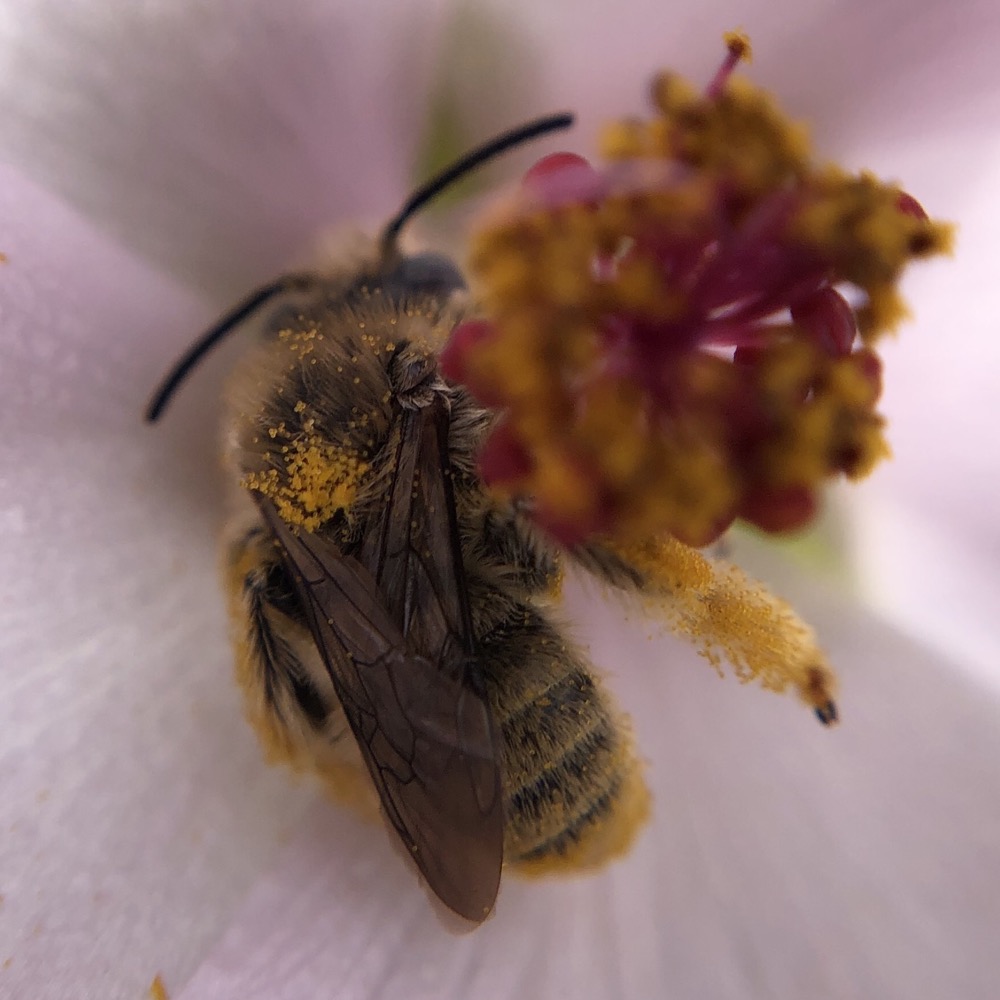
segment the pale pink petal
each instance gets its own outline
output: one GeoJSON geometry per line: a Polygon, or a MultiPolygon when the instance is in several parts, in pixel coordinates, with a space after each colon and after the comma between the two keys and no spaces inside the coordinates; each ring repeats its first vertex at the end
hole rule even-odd
{"type": "Polygon", "coordinates": [[[105,0],[84,4],[3,0],[0,11],[0,156],[43,184],[57,190],[103,227],[186,281],[224,297],[235,296],[287,266],[324,226],[382,220],[393,210],[409,186],[416,141],[423,130],[444,0],[413,6],[377,0],[361,8],[350,0],[301,0],[279,5],[263,0],[224,0],[208,4],[193,0],[105,0]]]}
{"type": "Polygon", "coordinates": [[[132,259],[79,217],[7,167],[0,170],[0,207],[8,262],[0,268],[0,522],[3,526],[0,600],[0,996],[43,1000],[140,998],[158,969],[174,982],[183,981],[221,929],[279,839],[291,831],[310,794],[262,765],[258,748],[240,714],[216,570],[216,414],[203,393],[191,392],[173,420],[155,429],[142,424],[142,405],[179,333],[200,328],[212,312],[171,281],[132,259]]]}
{"type": "MultiPolygon", "coordinates": [[[[157,971],[176,998],[604,996],[981,998],[995,995],[1000,813],[992,793],[1000,778],[996,693],[976,686],[952,657],[933,654],[797,577],[784,577],[786,595],[816,622],[844,678],[843,727],[828,733],[792,701],[719,682],[687,649],[669,642],[648,643],[616,610],[576,595],[570,603],[633,712],[657,794],[656,821],[625,863],[596,878],[544,884],[505,882],[497,914],[479,933],[446,935],[382,834],[265,768],[239,711],[216,570],[218,386],[239,345],[224,349],[186,388],[166,424],[151,430],[139,422],[148,391],[176,353],[215,311],[96,232],[92,220],[188,283],[239,294],[257,278],[270,276],[329,222],[382,220],[406,190],[445,0],[419,8],[316,0],[288,4],[0,2],[0,518],[5,534],[0,633],[0,996],[141,997],[157,971]],[[60,205],[39,186],[60,192],[77,207],[60,205]]],[[[936,264],[909,291],[922,325],[907,329],[893,358],[888,395],[902,469],[885,495],[914,501],[933,527],[978,538],[993,528],[988,501],[999,477],[988,428],[995,397],[992,192],[997,23],[987,2],[664,5],[650,0],[585,8],[569,2],[494,5],[520,52],[538,55],[511,120],[564,105],[583,111],[580,140],[608,115],[638,109],[650,69],[666,64],[707,79],[719,53],[718,33],[740,23],[755,36],[755,77],[779,90],[794,111],[829,129],[825,145],[900,178],[934,211],[964,223],[962,249],[953,269],[936,264]],[[896,364],[910,394],[892,387],[896,364]],[[925,398],[935,377],[950,388],[925,398]]],[[[911,560],[908,573],[938,579],[949,557],[911,560]]],[[[958,662],[968,650],[936,634],[958,662]]]]}
{"type": "Polygon", "coordinates": [[[1000,99],[993,83],[996,45],[1000,34],[1000,19],[991,0],[966,0],[958,7],[940,0],[865,2],[861,0],[805,0],[799,3],[774,3],[767,0],[711,0],[700,4],[666,5],[656,0],[633,0],[619,4],[583,4],[562,0],[539,4],[524,0],[480,3],[479,9],[505,18],[510,32],[518,31],[524,50],[538,53],[538,89],[551,100],[580,109],[583,132],[591,132],[610,115],[644,112],[646,85],[654,69],[671,68],[695,81],[708,81],[723,57],[722,33],[739,27],[750,34],[755,58],[747,70],[757,82],[774,90],[786,108],[813,123],[820,147],[837,151],[845,138],[856,134],[906,136],[945,124],[940,118],[929,117],[928,110],[950,106],[953,116],[971,122],[982,108],[996,107],[1000,99]]]}
{"type": "MultiPolygon", "coordinates": [[[[965,96],[948,82],[969,72],[958,53],[946,64],[926,68],[939,92],[928,96],[918,115],[910,108],[913,130],[904,136],[896,127],[886,135],[859,135],[850,149],[850,160],[898,178],[936,214],[959,224],[954,258],[914,267],[903,286],[914,315],[885,346],[885,409],[894,459],[880,467],[855,493],[858,571],[875,603],[911,632],[977,664],[981,673],[1000,686],[1000,641],[995,624],[995,610],[1000,602],[1000,534],[995,499],[1000,489],[1000,451],[994,442],[1000,392],[1000,339],[996,336],[1000,309],[996,270],[996,241],[1000,226],[1000,196],[995,179],[1000,171],[1000,90],[991,85],[965,96]]],[[[1000,45],[1000,16],[991,39],[1000,45]]]]}
{"type": "Polygon", "coordinates": [[[992,931],[1000,917],[1000,802],[985,792],[1000,782],[1000,699],[957,676],[955,667],[794,573],[786,578],[801,609],[817,624],[844,676],[843,727],[826,731],[796,702],[716,678],[684,645],[622,629],[620,611],[574,587],[568,603],[597,662],[613,670],[616,687],[633,714],[655,797],[655,820],[629,858],[598,876],[543,882],[504,881],[495,915],[477,931],[458,937],[435,920],[426,897],[380,834],[334,808],[318,807],[244,903],[232,926],[181,994],[180,1000],[301,1000],[327,994],[352,1000],[551,997],[638,998],[669,996],[739,1000],[756,995],[776,1000],[878,998],[990,1000],[1000,968],[992,931]]]}

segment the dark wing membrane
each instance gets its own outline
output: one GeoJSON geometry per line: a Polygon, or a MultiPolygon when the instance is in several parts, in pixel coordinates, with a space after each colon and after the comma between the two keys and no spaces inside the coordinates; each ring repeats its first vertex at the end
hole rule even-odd
{"type": "MultiPolygon", "coordinates": [[[[445,401],[438,395],[427,407],[403,411],[394,475],[379,531],[364,541],[359,560],[372,572],[392,617],[403,631],[409,647],[437,663],[441,670],[460,670],[467,665],[472,652],[471,629],[447,444],[449,416],[445,401]]],[[[466,683],[474,683],[476,678],[466,677],[466,683]]]]}
{"type": "MultiPolygon", "coordinates": [[[[452,910],[473,921],[483,920],[495,902],[502,862],[503,822],[498,751],[488,705],[472,672],[470,634],[463,626],[465,596],[457,534],[451,534],[444,549],[431,549],[441,529],[434,526],[428,539],[414,527],[401,549],[385,530],[369,550],[389,568],[395,591],[389,601],[369,568],[317,535],[288,528],[269,501],[258,498],[262,512],[283,550],[317,644],[389,818],[433,890],[452,910]],[[440,603],[428,583],[462,588],[459,596],[444,592],[440,603]],[[410,602],[409,633],[400,618],[399,594],[410,602]],[[415,580],[396,568],[410,565],[415,580]]],[[[435,475],[446,455],[424,435],[428,420],[404,421],[400,452],[418,452],[412,463],[396,471],[383,525],[398,525],[401,507],[406,506],[409,526],[431,525],[437,518],[423,509],[421,483],[435,475]]],[[[430,491],[443,490],[452,525],[455,518],[449,483],[430,491]]]]}

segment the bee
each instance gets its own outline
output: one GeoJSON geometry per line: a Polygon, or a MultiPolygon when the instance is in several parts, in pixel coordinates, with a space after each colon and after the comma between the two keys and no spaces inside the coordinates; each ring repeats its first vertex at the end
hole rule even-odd
{"type": "Polygon", "coordinates": [[[224,540],[224,565],[234,627],[238,675],[251,721],[271,758],[317,774],[335,794],[380,810],[433,891],[453,912],[480,923],[494,908],[503,864],[535,873],[596,867],[627,850],[648,813],[648,795],[627,721],[586,656],[559,626],[552,607],[566,557],[619,588],[641,588],[641,574],[609,551],[587,544],[567,554],[531,525],[523,501],[503,501],[486,493],[476,473],[476,453],[496,417],[440,374],[435,356],[454,327],[473,310],[460,270],[444,255],[401,252],[397,238],[404,223],[428,200],[472,167],[533,136],[568,126],[572,117],[562,114],[530,123],[474,151],[416,192],[361,257],[331,273],[287,274],[251,294],[190,349],[158,388],[146,415],[153,422],[199,359],[228,333],[268,307],[260,340],[232,377],[224,428],[225,458],[234,486],[234,512],[224,540]]]}

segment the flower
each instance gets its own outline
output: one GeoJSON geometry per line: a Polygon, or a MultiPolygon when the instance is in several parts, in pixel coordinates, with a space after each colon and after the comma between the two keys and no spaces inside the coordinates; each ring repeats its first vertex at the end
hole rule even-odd
{"type": "Polygon", "coordinates": [[[931,221],[913,197],[873,177],[813,164],[804,131],[786,120],[766,93],[730,73],[750,49],[745,36],[733,34],[725,62],[702,96],[674,73],[660,73],[650,89],[658,114],[649,121],[626,120],[607,128],[602,146],[610,164],[599,171],[578,157],[551,156],[530,169],[514,202],[503,206],[476,236],[471,263],[489,321],[476,320],[457,329],[442,359],[444,369],[505,415],[481,456],[482,475],[506,494],[533,496],[537,520],[569,545],[595,533],[635,540],[665,531],[695,547],[711,543],[739,516],[770,532],[801,527],[814,517],[818,485],[837,473],[862,478],[888,451],[874,406],[881,392],[881,363],[872,346],[906,311],[895,288],[906,262],[948,248],[951,228],[931,221]],[[853,307],[837,287],[847,283],[861,300],[853,307]]]}
{"type": "MultiPolygon", "coordinates": [[[[997,706],[994,692],[965,678],[961,663],[908,639],[793,568],[782,581],[850,672],[849,722],[834,737],[782,702],[719,683],[672,640],[649,640],[603,600],[570,588],[570,607],[596,660],[614,670],[646,753],[655,796],[655,823],[626,862],[591,880],[505,884],[497,917],[475,935],[457,939],[428,917],[425,895],[380,835],[264,766],[239,709],[214,561],[222,484],[215,479],[217,386],[238,347],[209,364],[164,426],[153,433],[138,418],[162,367],[234,296],[277,269],[314,223],[392,211],[401,196],[429,76],[398,62],[399,52],[434,53],[439,23],[429,14],[421,36],[395,5],[351,9],[303,1],[276,14],[268,5],[135,4],[111,1],[82,8],[9,4],[0,25],[4,145],[0,397],[6,422],[0,476],[4,546],[0,695],[0,993],[37,998],[142,996],[158,971],[173,1000],[234,997],[583,995],[705,995],[840,996],[991,997],[996,982],[995,927],[997,706]]],[[[794,86],[774,87],[839,127],[837,141],[899,176],[962,226],[964,252],[950,274],[906,290],[920,320],[894,362],[909,360],[909,395],[895,395],[899,492],[926,514],[962,510],[952,527],[987,539],[992,517],[972,502],[996,474],[991,451],[958,447],[967,413],[945,394],[950,372],[969,403],[993,397],[992,369],[945,338],[989,328],[989,262],[969,264],[970,230],[988,247],[995,233],[994,155],[982,138],[995,35],[973,6],[768,5],[739,12],[794,86]]],[[[508,23],[545,42],[544,109],[572,104],[601,120],[627,102],[645,70],[682,47],[693,71],[732,13],[674,13],[657,5],[509,8],[508,23]],[[617,70],[594,75],[598,52],[617,70]]],[[[940,559],[909,574],[937,578],[948,566],[940,559]]]]}

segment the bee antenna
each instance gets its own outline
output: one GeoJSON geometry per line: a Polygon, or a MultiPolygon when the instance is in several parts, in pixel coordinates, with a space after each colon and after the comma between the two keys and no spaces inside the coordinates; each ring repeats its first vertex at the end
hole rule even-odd
{"type": "Polygon", "coordinates": [[[276,296],[289,291],[304,290],[314,286],[318,280],[314,274],[289,274],[281,277],[259,288],[235,307],[196,341],[175,364],[158,386],[145,411],[146,422],[155,422],[161,415],[178,388],[197,365],[229,332],[238,326],[263,305],[276,296]]]}
{"type": "Polygon", "coordinates": [[[387,249],[394,243],[401,229],[413,215],[450,185],[482,164],[515,147],[538,137],[568,128],[574,123],[574,115],[570,113],[558,113],[536,119],[503,133],[481,146],[467,153],[450,166],[418,188],[409,198],[397,214],[385,227],[382,237],[382,246],[387,249]]]}
{"type": "MultiPolygon", "coordinates": [[[[401,229],[414,214],[451,184],[487,161],[531,139],[571,127],[575,117],[569,113],[559,113],[538,118],[506,132],[468,153],[415,191],[397,214],[386,226],[381,237],[381,245],[386,252],[395,241],[401,229]]],[[[155,422],[162,414],[178,388],[197,365],[226,335],[272,298],[288,291],[306,290],[315,286],[319,278],[309,274],[289,274],[281,277],[259,288],[227,314],[191,346],[167,374],[155,391],[145,411],[145,420],[155,422]]]]}

